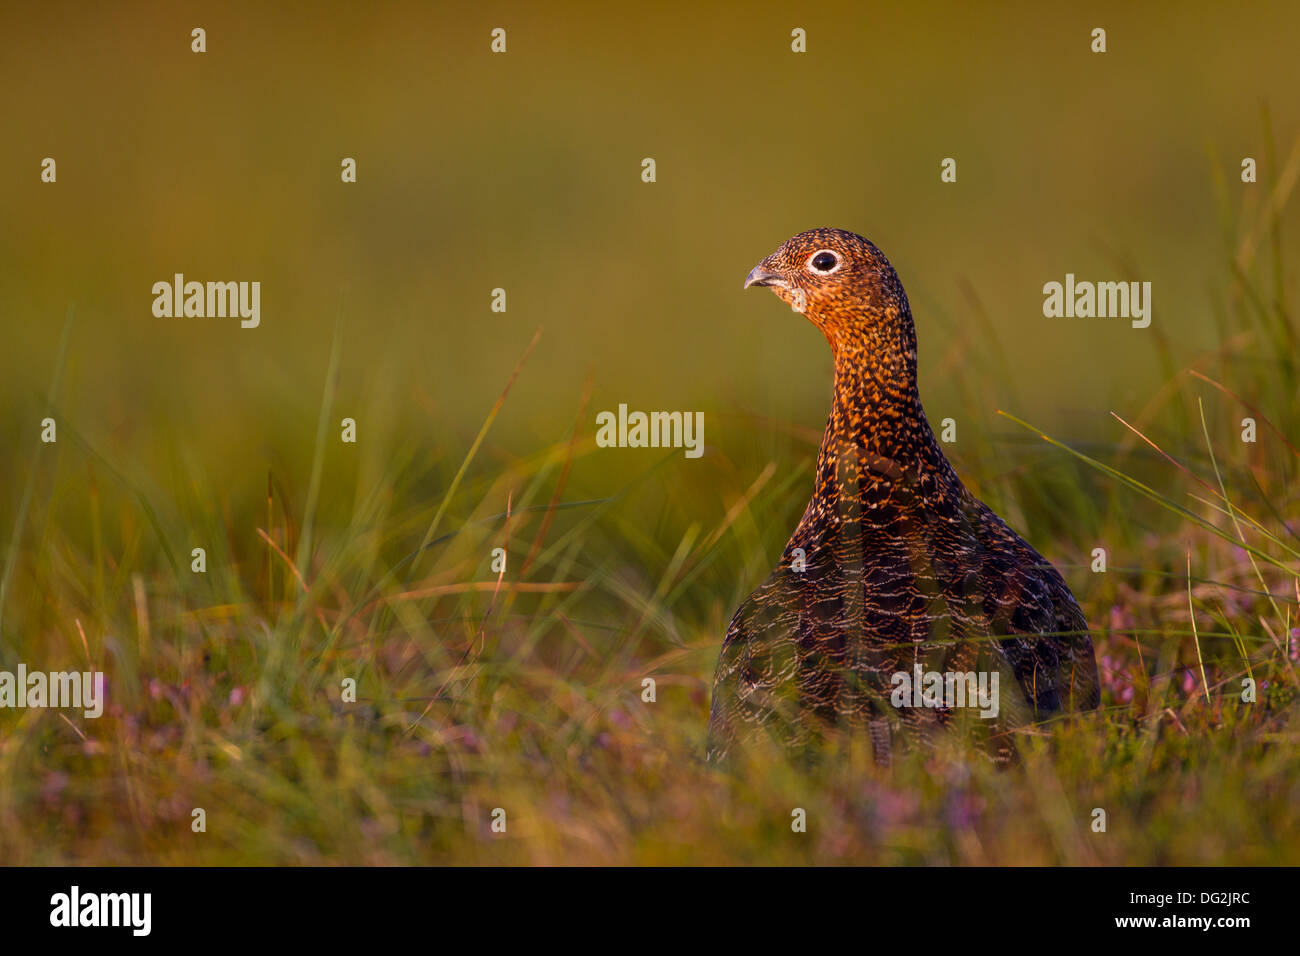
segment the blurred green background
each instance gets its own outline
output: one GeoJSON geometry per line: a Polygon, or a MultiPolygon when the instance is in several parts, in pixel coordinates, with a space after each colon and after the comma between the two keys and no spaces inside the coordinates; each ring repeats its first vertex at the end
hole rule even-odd
{"type": "MultiPolygon", "coordinates": [[[[922,394],[932,418],[952,416],[978,433],[1009,431],[993,409],[1032,414],[1036,424],[1111,431],[1103,412],[1143,404],[1166,378],[1154,354],[1162,336],[1183,356],[1214,343],[1213,299],[1226,295],[1228,253],[1212,184],[1215,169],[1227,177],[1227,199],[1244,229],[1256,218],[1300,120],[1294,65],[1300,13],[1293,5],[1118,4],[1049,12],[1037,4],[868,6],[859,4],[628,7],[392,4],[46,4],[5,5],[0,15],[4,148],[0,153],[1,423],[6,444],[30,441],[68,306],[76,309],[60,408],[90,440],[149,464],[160,428],[203,435],[192,452],[219,484],[261,481],[266,463],[298,472],[310,447],[336,315],[343,320],[339,415],[370,402],[395,417],[386,426],[417,438],[433,418],[473,433],[535,329],[545,333],[493,435],[518,454],[568,435],[587,373],[596,389],[588,420],[601,408],[704,409],[710,445],[744,423],[717,415],[757,415],[821,428],[829,398],[829,355],[821,336],[768,295],[740,290],[745,271],[791,233],[827,224],[862,232],[883,248],[903,277],[919,328],[922,394]],[[1120,320],[1044,319],[1041,286],[1071,271],[1081,279],[1151,280],[1155,323],[1143,332],[1120,320]],[[227,319],[155,319],[150,286],[178,271],[195,280],[261,280],[262,328],[244,331],[227,319]],[[1007,362],[980,376],[980,402],[965,402],[952,377],[1002,348],[1007,362]],[[1259,160],[1261,184],[1239,183],[1241,156],[1259,160]],[[339,182],[341,157],[357,158],[359,183],[339,182]],[[38,181],[43,156],[58,160],[57,185],[38,181]],[[1091,54],[1089,30],[1107,28],[1109,52],[1091,54]],[[507,28],[508,53],[489,53],[489,31],[507,28]],[[939,182],[940,159],[957,158],[957,184],[939,182]],[[507,289],[508,313],[489,312],[491,288],[507,289]],[[208,53],[190,53],[192,27],[207,29],[208,53]],[[808,53],[790,52],[792,27],[807,29],[808,53]],[[1269,168],[1263,107],[1280,145],[1269,168]],[[659,181],[641,183],[640,160],[655,157],[659,181]]],[[[1293,208],[1281,234],[1295,236],[1293,208]]],[[[360,418],[363,443],[376,424],[360,418]]]]}
{"type": "Polygon", "coordinates": [[[0,711],[0,862],[415,862],[442,861],[1295,862],[1297,825],[1295,576],[1296,402],[1294,187],[1300,170],[1296,5],[1116,4],[1071,11],[1024,4],[641,5],[227,4],[0,5],[0,636],[0,666],[104,668],[111,688],[103,721],[32,709],[0,711]],[[805,505],[830,394],[830,353],[819,333],[766,292],[740,289],[747,270],[794,232],[824,224],[861,232],[887,252],[907,288],[918,328],[922,398],[932,419],[956,418],[958,442],[945,447],[965,481],[1064,572],[1092,623],[1105,683],[1102,712],[1042,739],[1028,734],[1025,776],[914,765],[897,773],[838,767],[821,792],[763,769],[739,790],[699,763],[716,653],[731,612],[769,570],[805,505]],[[706,456],[590,447],[597,411],[631,409],[704,411],[706,456]],[[154,318],[152,285],[180,272],[193,281],[261,281],[261,327],[245,331],[235,319],[154,318]],[[1153,321],[1043,318],[1043,283],[1077,278],[1152,282],[1153,321]],[[999,408],[1144,479],[1169,499],[1154,503],[996,414],[999,408]],[[1260,571],[1204,487],[1221,472],[1275,560],[1260,571]],[[1239,443],[1240,402],[1184,373],[1197,367],[1260,409],[1260,441],[1239,443]],[[794,800],[825,822],[807,845],[783,840],[794,800]],[[536,330],[543,332],[481,446],[474,440],[536,330]],[[1085,811],[1115,803],[1118,840],[1095,841],[1085,811]],[[510,805],[515,838],[493,843],[482,822],[495,806],[510,805]],[[1112,409],[1189,465],[1187,476],[1122,428],[1112,409]],[[1236,681],[1249,670],[1266,690],[1259,707],[1237,706],[1236,681]],[[511,556],[499,600],[489,554],[499,545],[511,556]],[[209,838],[191,839],[190,810],[213,809],[209,838]],[[48,406],[60,424],[57,446],[38,440],[48,406]],[[1110,574],[1088,573],[1096,546],[1110,549],[1110,574]],[[358,706],[340,704],[341,678],[358,679],[358,706]],[[190,548],[208,548],[208,573],[190,573],[190,548]],[[357,420],[358,444],[338,442],[340,418],[357,420]],[[661,681],[654,708],[639,697],[647,674],[661,681]],[[359,182],[340,183],[341,158],[356,158],[359,182]],[[492,28],[507,29],[507,54],[488,51],[492,28]],[[1108,53],[1090,52],[1092,28],[1107,29],[1108,53]],[[1239,181],[1246,156],[1259,162],[1259,183],[1239,181]],[[807,30],[808,53],[790,52],[792,28],[807,30]],[[58,183],[39,181],[45,156],[57,159],[58,183]],[[957,159],[957,183],[940,182],[942,158],[957,159]],[[192,28],[207,30],[207,53],[190,52],[192,28]],[[493,288],[507,289],[508,312],[490,311],[493,288]],[[641,182],[642,158],[657,160],[657,183],[641,182]]]}

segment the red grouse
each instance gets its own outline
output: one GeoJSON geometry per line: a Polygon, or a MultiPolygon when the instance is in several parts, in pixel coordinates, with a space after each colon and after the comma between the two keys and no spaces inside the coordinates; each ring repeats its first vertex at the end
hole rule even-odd
{"type": "Polygon", "coordinates": [[[895,691],[921,674],[999,674],[1002,691],[996,720],[981,721],[996,756],[1014,757],[1008,729],[1058,712],[1095,708],[1099,699],[1097,668],[1085,618],[1060,574],[965,487],[942,452],[918,397],[916,335],[906,295],[896,272],[876,245],[855,234],[825,227],[795,235],[749,273],[744,286],[765,286],[819,328],[830,344],[834,362],[833,403],[817,460],[815,492],[772,575],[737,609],[726,634],[715,677],[708,749],[715,761],[754,737],[766,736],[789,748],[805,749],[832,733],[865,734],[879,762],[888,762],[895,741],[934,740],[933,728],[954,724],[959,716],[950,695],[918,708],[914,696],[895,691]]]}

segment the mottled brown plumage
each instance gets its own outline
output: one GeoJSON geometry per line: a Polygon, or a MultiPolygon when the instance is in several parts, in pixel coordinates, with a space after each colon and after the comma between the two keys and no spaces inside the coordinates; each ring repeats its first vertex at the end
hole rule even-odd
{"type": "Polygon", "coordinates": [[[1002,675],[1000,713],[993,722],[974,718],[1001,757],[1011,755],[1009,729],[1060,711],[1094,708],[1099,692],[1095,659],[1085,618],[1059,573],[964,486],[941,451],[917,396],[915,330],[903,286],[881,251],[859,235],[819,228],[793,237],[751,271],[744,286],[765,285],[814,323],[829,340],[834,360],[834,399],[817,461],[815,493],[772,575],[738,608],[727,631],[715,678],[708,747],[710,759],[719,759],[751,737],[770,735],[789,748],[810,745],[831,731],[864,734],[883,763],[898,740],[933,740],[932,730],[966,716],[947,708],[900,708],[891,703],[892,676],[903,671],[996,672],[1002,675]]]}

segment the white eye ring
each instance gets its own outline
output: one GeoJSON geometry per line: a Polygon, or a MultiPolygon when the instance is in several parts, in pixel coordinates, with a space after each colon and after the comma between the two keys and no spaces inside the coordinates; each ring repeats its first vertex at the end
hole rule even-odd
{"type": "Polygon", "coordinates": [[[814,252],[807,261],[807,266],[812,272],[822,275],[828,275],[837,271],[842,266],[842,260],[839,255],[832,250],[825,249],[814,252]],[[827,269],[818,268],[814,263],[817,258],[824,255],[830,255],[834,261],[831,267],[827,269]]]}

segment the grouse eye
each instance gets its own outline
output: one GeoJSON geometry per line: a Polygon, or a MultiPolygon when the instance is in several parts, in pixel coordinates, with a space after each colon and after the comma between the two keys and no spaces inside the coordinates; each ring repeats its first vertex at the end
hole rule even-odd
{"type": "Polygon", "coordinates": [[[812,256],[810,260],[810,264],[814,271],[824,273],[831,273],[839,264],[839,259],[835,254],[829,251],[820,251],[812,256]]]}

